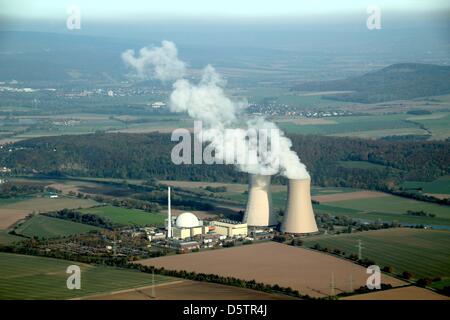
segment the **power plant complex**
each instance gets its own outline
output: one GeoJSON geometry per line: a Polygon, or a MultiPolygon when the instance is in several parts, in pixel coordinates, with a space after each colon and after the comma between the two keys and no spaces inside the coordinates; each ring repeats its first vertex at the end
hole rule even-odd
{"type": "MultiPolygon", "coordinates": [[[[176,217],[172,216],[171,211],[170,186],[168,189],[168,216],[166,222],[167,238],[176,239],[190,239],[198,237],[203,238],[208,235],[220,235],[229,238],[244,237],[248,237],[248,227],[261,232],[262,229],[276,226],[278,223],[277,216],[272,207],[272,203],[270,183],[271,179],[271,175],[261,175],[249,174],[249,180],[248,199],[243,221],[220,220],[212,221],[203,221],[197,218],[193,213],[187,212],[182,213],[176,217]]],[[[308,177],[303,179],[289,179],[287,189],[287,199],[283,219],[281,223],[280,231],[284,233],[297,234],[305,234],[317,232],[318,230],[312,206],[310,190],[311,179],[308,177]]]]}

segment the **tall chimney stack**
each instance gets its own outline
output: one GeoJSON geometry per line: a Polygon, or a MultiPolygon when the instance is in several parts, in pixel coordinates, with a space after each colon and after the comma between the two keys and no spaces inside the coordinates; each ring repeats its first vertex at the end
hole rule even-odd
{"type": "Polygon", "coordinates": [[[248,200],[243,222],[248,224],[250,226],[268,226],[277,224],[276,218],[272,211],[272,204],[270,188],[270,183],[271,175],[259,175],[249,174],[249,181],[248,200]]]}
{"type": "Polygon", "coordinates": [[[281,228],[281,232],[297,234],[318,232],[318,230],[312,206],[310,191],[310,186],[311,178],[305,179],[290,179],[288,183],[288,192],[287,203],[281,228]]]}
{"type": "Polygon", "coordinates": [[[168,221],[167,234],[167,238],[171,238],[172,236],[172,226],[171,209],[171,189],[172,188],[168,187],[168,221]]]}

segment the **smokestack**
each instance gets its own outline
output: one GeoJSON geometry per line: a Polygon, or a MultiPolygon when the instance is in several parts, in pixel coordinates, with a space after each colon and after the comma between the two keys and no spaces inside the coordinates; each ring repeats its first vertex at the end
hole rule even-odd
{"type": "Polygon", "coordinates": [[[305,233],[312,233],[318,231],[312,206],[310,191],[310,186],[311,178],[305,179],[290,179],[288,185],[288,191],[287,204],[281,229],[282,232],[298,234],[305,233]]]}
{"type": "Polygon", "coordinates": [[[249,174],[249,187],[248,200],[243,222],[248,224],[250,226],[266,226],[275,225],[277,222],[272,210],[270,183],[271,175],[259,175],[249,174]]]}
{"type": "Polygon", "coordinates": [[[168,187],[168,225],[167,238],[171,238],[172,236],[172,227],[171,210],[171,189],[172,188],[168,187]]]}

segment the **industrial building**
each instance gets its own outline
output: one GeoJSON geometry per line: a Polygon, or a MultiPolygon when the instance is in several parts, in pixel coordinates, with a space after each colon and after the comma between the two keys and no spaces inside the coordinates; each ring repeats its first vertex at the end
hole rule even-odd
{"type": "MultiPolygon", "coordinates": [[[[191,238],[197,235],[205,234],[209,232],[209,226],[204,226],[202,221],[197,218],[193,213],[188,212],[184,212],[177,217],[171,217],[171,235],[173,238],[184,239],[191,238]]],[[[167,229],[169,224],[167,219],[166,221],[167,229]]]]}
{"type": "Polygon", "coordinates": [[[181,239],[183,240],[201,237],[202,239],[211,238],[206,236],[215,234],[219,235],[219,239],[222,240],[220,236],[233,237],[246,237],[248,232],[247,224],[239,221],[224,220],[216,221],[211,221],[207,224],[200,220],[191,212],[184,212],[176,217],[172,217],[171,212],[171,199],[170,186],[168,189],[168,216],[166,220],[167,239],[181,239]]]}
{"type": "Polygon", "coordinates": [[[231,238],[236,237],[246,237],[248,233],[248,230],[247,223],[237,222],[239,221],[225,220],[220,220],[218,221],[211,221],[210,224],[214,229],[212,231],[215,233],[219,234],[224,235],[231,238]]]}

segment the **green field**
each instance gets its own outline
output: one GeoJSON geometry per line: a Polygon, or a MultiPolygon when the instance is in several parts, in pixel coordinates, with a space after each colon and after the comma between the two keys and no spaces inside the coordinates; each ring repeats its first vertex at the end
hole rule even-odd
{"type": "Polygon", "coordinates": [[[90,207],[99,204],[95,201],[90,199],[82,199],[60,196],[54,199],[47,197],[22,197],[7,199],[3,202],[0,201],[0,209],[15,209],[26,210],[30,212],[46,212],[60,210],[66,208],[70,209],[75,208],[90,207]]]}
{"type": "MultiPolygon", "coordinates": [[[[326,204],[318,204],[320,205],[313,204],[314,213],[327,214],[334,216],[346,216],[355,219],[360,219],[366,221],[398,222],[399,223],[409,225],[427,225],[446,226],[450,226],[450,218],[428,217],[414,216],[396,213],[389,213],[378,211],[366,211],[334,206],[326,204]]],[[[379,210],[383,210],[382,206],[379,210]]]]}
{"type": "MultiPolygon", "coordinates": [[[[70,135],[93,133],[97,131],[112,131],[135,132],[147,132],[161,130],[166,130],[169,128],[174,128],[184,127],[189,128],[193,126],[192,121],[184,120],[182,116],[176,115],[164,116],[166,115],[150,115],[138,117],[130,116],[128,122],[122,121],[117,117],[112,117],[102,114],[62,114],[57,117],[48,115],[43,117],[26,116],[20,119],[25,123],[23,129],[27,129],[24,133],[19,133],[13,138],[21,139],[44,136],[54,136],[72,134],[70,135]],[[71,125],[62,125],[62,120],[75,120],[71,125]]],[[[3,123],[8,130],[8,123],[3,123]]],[[[1,126],[3,121],[0,121],[1,126]]]]}
{"type": "Polygon", "coordinates": [[[406,189],[417,189],[421,188],[423,193],[440,194],[450,194],[450,176],[445,176],[430,182],[406,181],[402,186],[406,189]]]}
{"type": "Polygon", "coordinates": [[[438,139],[442,140],[448,138],[450,135],[450,115],[448,114],[444,116],[439,118],[432,119],[423,119],[413,120],[418,123],[419,123],[431,131],[434,139],[438,139]]]}
{"type": "Polygon", "coordinates": [[[16,228],[16,233],[22,235],[29,237],[37,236],[38,237],[51,238],[55,237],[72,235],[86,233],[93,230],[102,230],[97,227],[61,219],[49,217],[41,215],[36,215],[31,218],[27,220],[16,228]]]}
{"type": "Polygon", "coordinates": [[[429,136],[431,131],[431,139],[447,139],[450,135],[450,115],[446,113],[420,117],[420,116],[413,117],[408,114],[404,113],[402,114],[378,115],[336,117],[328,118],[329,123],[314,124],[314,123],[301,125],[285,120],[278,122],[279,127],[289,133],[306,134],[313,134],[356,137],[367,138],[379,138],[387,136],[404,135],[418,135],[429,136]]]}
{"type": "Polygon", "coordinates": [[[99,207],[88,208],[80,210],[80,212],[93,214],[104,217],[115,223],[127,225],[135,225],[139,226],[152,225],[164,225],[165,216],[157,213],[153,213],[147,212],[141,210],[133,209],[129,209],[111,206],[103,206],[99,207]]]}
{"type": "MultiPolygon", "coordinates": [[[[0,299],[66,299],[113,291],[152,285],[152,275],[132,270],[121,269],[112,267],[96,266],[63,260],[14,254],[0,253],[0,299]],[[66,285],[67,277],[66,270],[69,265],[78,265],[81,269],[81,290],[69,290],[66,285]]],[[[172,281],[173,278],[155,275],[155,284],[172,281]]]]}
{"type": "Polygon", "coordinates": [[[450,277],[445,277],[444,279],[443,277],[441,281],[433,282],[431,286],[436,289],[444,289],[442,288],[450,286],[450,277]]]}
{"type": "Polygon", "coordinates": [[[17,241],[18,241],[25,239],[19,236],[8,234],[8,230],[0,230],[0,244],[10,244],[17,241]]]}
{"type": "Polygon", "coordinates": [[[450,232],[446,231],[400,228],[383,230],[360,232],[351,234],[331,235],[327,235],[305,238],[304,245],[310,247],[317,243],[332,250],[337,248],[345,252],[347,256],[349,253],[358,254],[358,240],[362,240],[362,257],[367,258],[372,260],[381,267],[386,266],[393,266],[394,272],[399,273],[406,271],[412,272],[415,278],[443,276],[450,276],[450,232]]]}
{"type": "Polygon", "coordinates": [[[448,206],[441,205],[394,196],[389,195],[389,196],[374,198],[339,201],[326,203],[328,205],[341,208],[352,209],[368,213],[373,212],[393,213],[398,214],[404,214],[408,210],[416,211],[421,210],[425,211],[427,213],[435,214],[437,218],[450,219],[450,207],[448,206]]]}
{"type": "Polygon", "coordinates": [[[404,133],[405,134],[427,134],[424,130],[420,129],[419,124],[414,123],[406,120],[409,115],[403,114],[398,114],[394,115],[383,115],[335,117],[331,118],[330,119],[337,123],[300,125],[290,122],[280,122],[279,127],[289,133],[306,134],[337,135],[350,136],[359,135],[365,132],[370,132],[374,137],[378,137],[378,131],[381,131],[381,136],[396,135],[404,133]]]}

